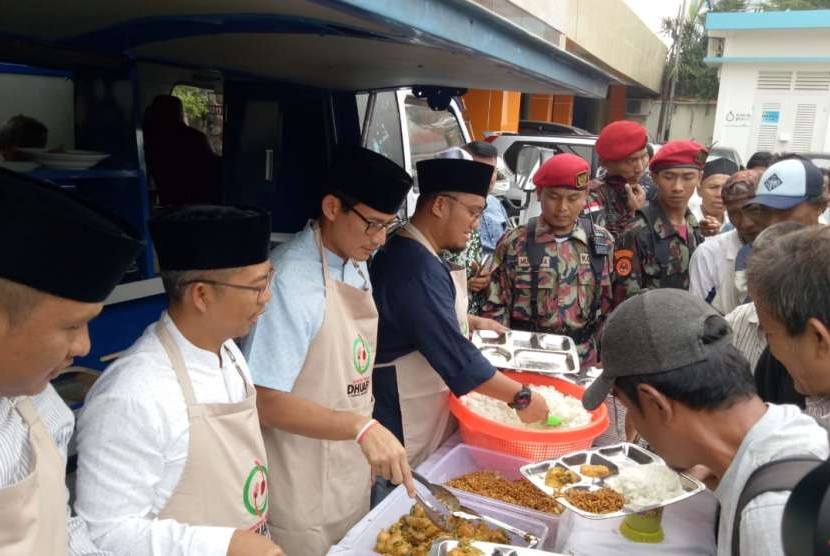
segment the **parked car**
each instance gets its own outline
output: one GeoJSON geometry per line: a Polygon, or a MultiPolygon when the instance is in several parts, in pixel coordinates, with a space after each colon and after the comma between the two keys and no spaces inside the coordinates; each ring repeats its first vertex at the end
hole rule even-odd
{"type": "Polygon", "coordinates": [[[734,148],[725,146],[716,145],[711,147],[707,158],[707,162],[713,160],[724,158],[728,159],[734,162],[739,168],[743,168],[744,166],[740,155],[734,148]]]}
{"type": "Polygon", "coordinates": [[[801,155],[812,161],[815,165],[824,170],[830,170],[830,153],[808,153],[801,155]]]}
{"type": "Polygon", "coordinates": [[[564,124],[553,122],[547,122],[528,120],[520,120],[517,135],[540,135],[544,136],[551,135],[582,135],[589,136],[594,134],[581,128],[564,124]]]}

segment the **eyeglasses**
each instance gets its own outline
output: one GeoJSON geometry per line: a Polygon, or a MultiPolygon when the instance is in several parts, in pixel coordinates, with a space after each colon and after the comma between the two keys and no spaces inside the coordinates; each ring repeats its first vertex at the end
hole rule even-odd
{"type": "Polygon", "coordinates": [[[355,213],[366,225],[365,232],[368,235],[374,235],[382,231],[387,232],[391,229],[393,229],[401,224],[401,220],[397,217],[387,222],[382,222],[368,218],[359,211],[355,206],[355,202],[346,198],[342,195],[337,195],[338,199],[351,211],[355,213]]]}
{"type": "Polygon", "coordinates": [[[203,283],[219,287],[225,287],[242,290],[257,292],[257,302],[262,303],[265,298],[274,278],[275,272],[272,267],[267,274],[265,285],[261,287],[236,284],[201,278],[190,280],[183,283],[182,285],[187,285],[195,283],[203,283]]]}
{"type": "Polygon", "coordinates": [[[484,207],[468,204],[462,201],[458,198],[452,195],[448,194],[441,194],[441,196],[449,198],[453,200],[466,208],[471,218],[475,219],[479,219],[482,215],[486,208],[486,203],[484,207]]]}

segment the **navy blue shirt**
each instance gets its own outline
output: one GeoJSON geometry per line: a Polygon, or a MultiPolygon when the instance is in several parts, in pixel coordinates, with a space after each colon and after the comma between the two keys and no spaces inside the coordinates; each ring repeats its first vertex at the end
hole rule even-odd
{"type": "MultiPolygon", "coordinates": [[[[415,240],[396,235],[375,256],[369,268],[374,298],[379,314],[378,342],[376,365],[386,364],[414,351],[420,352],[456,396],[465,395],[491,378],[496,370],[461,332],[455,309],[455,289],[448,265],[415,240]]],[[[397,436],[404,443],[395,367],[375,369],[373,376],[373,391],[375,399],[374,417],[397,436]]]]}

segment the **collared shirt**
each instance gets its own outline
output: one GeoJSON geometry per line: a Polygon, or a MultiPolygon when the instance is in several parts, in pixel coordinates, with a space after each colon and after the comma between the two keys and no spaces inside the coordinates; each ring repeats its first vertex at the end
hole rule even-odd
{"type": "MultiPolygon", "coordinates": [[[[30,475],[34,463],[29,438],[29,429],[14,406],[20,398],[0,397],[0,489],[8,488],[18,483],[30,475]]],[[[55,443],[66,465],[67,449],[73,430],[75,420],[74,415],[57,393],[50,383],[41,393],[31,397],[34,405],[43,424],[55,443]]],[[[68,524],[69,556],[106,556],[111,553],[98,549],[90,539],[86,524],[80,517],[72,517],[68,503],[69,494],[67,489],[64,500],[56,500],[55,504],[62,504],[66,509],[68,524]]]]}
{"type": "MultiPolygon", "coordinates": [[[[496,370],[462,333],[454,307],[455,289],[448,265],[415,240],[395,234],[374,258],[370,270],[379,317],[377,366],[387,363],[418,350],[457,396],[464,395],[490,379],[496,370]]],[[[374,416],[403,442],[403,437],[396,377],[393,368],[377,369],[373,376],[373,390],[375,398],[374,416]]]]}
{"type": "MultiPolygon", "coordinates": [[[[78,422],[77,438],[78,458],[76,511],[88,524],[92,537],[99,545],[120,555],[199,556],[225,556],[234,529],[230,527],[194,526],[158,517],[180,480],[188,456],[189,424],[186,403],[171,363],[154,330],[155,323],[148,327],[136,343],[108,368],[89,393],[78,422]]],[[[161,319],[183,356],[198,403],[235,403],[246,398],[245,383],[231,359],[196,347],[182,335],[166,312],[161,319]]],[[[243,356],[231,340],[223,344],[232,352],[246,379],[251,379],[243,356]]]]}
{"type": "Polygon", "coordinates": [[[691,258],[689,271],[690,275],[689,291],[712,304],[714,308],[723,314],[729,313],[742,302],[747,292],[740,293],[737,288],[735,280],[735,262],[738,252],[743,245],[736,229],[708,239],[695,250],[691,258]]]}
{"type": "MultiPolygon", "coordinates": [[[[825,460],[829,453],[827,432],[794,406],[768,404],[768,409],[758,422],[750,429],[742,441],[730,465],[720,481],[715,493],[721,505],[718,540],[718,556],[730,556],[734,516],[740,495],[751,473],[766,463],[794,457],[812,457],[825,460]]],[[[740,550],[742,555],[761,556],[777,556],[782,554],[781,525],[784,508],[790,492],[768,492],[753,499],[743,510],[740,534],[740,550]]]]}
{"type": "Polygon", "coordinates": [[[746,303],[739,306],[725,316],[733,331],[732,344],[746,357],[750,364],[750,369],[754,373],[760,357],[767,345],[766,337],[760,327],[754,303],[746,303]]]}
{"type": "MultiPolygon", "coordinates": [[[[597,356],[597,341],[601,324],[612,309],[611,271],[613,248],[609,249],[598,286],[591,266],[591,253],[588,236],[581,226],[575,225],[571,233],[564,237],[557,237],[542,217],[536,220],[535,242],[544,247],[547,260],[543,262],[538,274],[538,322],[533,324],[531,300],[532,275],[527,250],[528,227],[524,225],[509,232],[496,250],[491,284],[487,301],[482,309],[482,316],[494,319],[508,327],[521,325],[567,335],[593,324],[597,325],[592,336],[577,345],[583,366],[595,363],[597,356]],[[597,286],[599,289],[599,317],[593,313],[597,286]]],[[[609,232],[599,226],[594,226],[594,234],[605,237],[610,247],[614,244],[609,232]]]]}
{"type": "Polygon", "coordinates": [[[627,194],[625,188],[626,183],[624,179],[618,176],[606,176],[601,180],[593,180],[589,185],[589,193],[584,214],[592,219],[595,224],[601,226],[611,233],[615,241],[634,219],[634,212],[629,209],[627,202],[627,194]]]}
{"type": "Polygon", "coordinates": [[[499,199],[493,195],[488,195],[485,209],[482,215],[478,231],[480,236],[482,252],[486,255],[494,252],[499,241],[504,234],[507,226],[508,215],[504,207],[499,199]]]}
{"type": "MultiPolygon", "coordinates": [[[[271,286],[271,297],[266,310],[243,343],[242,351],[246,356],[256,385],[286,392],[291,391],[304,363],[310,344],[322,326],[325,310],[325,290],[321,257],[311,221],[305,228],[286,243],[275,248],[269,256],[275,271],[275,278],[271,286]]],[[[356,263],[344,260],[325,248],[327,265],[332,278],[358,288],[372,288],[365,262],[356,263]]]]}
{"type": "Polygon", "coordinates": [[[646,208],[657,213],[651,227],[642,210],[637,211],[635,218],[629,225],[625,232],[618,237],[614,259],[615,268],[614,293],[615,305],[635,294],[645,290],[669,287],[684,289],[689,289],[689,265],[691,257],[697,247],[703,240],[697,220],[687,208],[685,215],[685,239],[671,223],[658,203],[646,208]]]}

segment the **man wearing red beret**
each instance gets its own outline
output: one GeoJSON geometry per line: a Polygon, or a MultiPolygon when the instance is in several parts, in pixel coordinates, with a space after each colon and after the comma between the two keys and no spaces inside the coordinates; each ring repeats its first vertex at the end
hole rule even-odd
{"type": "Polygon", "coordinates": [[[514,229],[503,238],[496,249],[489,297],[483,308],[483,315],[514,329],[550,332],[570,336],[577,345],[582,366],[591,365],[598,361],[598,330],[612,306],[611,278],[613,238],[607,230],[579,217],[587,201],[590,166],[581,158],[572,154],[558,154],[544,163],[533,177],[542,211],[541,218],[532,218],[527,225],[514,229]]]}
{"type": "Polygon", "coordinates": [[[644,127],[632,121],[620,120],[605,126],[598,137],[596,144],[596,149],[600,164],[607,172],[603,179],[592,181],[586,211],[594,223],[607,228],[616,239],[633,219],[635,211],[646,205],[645,191],[639,183],[648,165],[647,133],[644,127]]]}
{"type": "Polygon", "coordinates": [[[638,210],[633,220],[617,240],[617,249],[614,255],[615,280],[614,285],[614,302],[618,303],[643,290],[661,288],[689,289],[689,263],[694,250],[703,240],[697,220],[688,208],[688,201],[700,183],[703,168],[708,152],[704,147],[693,141],[671,141],[661,148],[651,161],[649,167],[653,179],[658,189],[658,195],[655,202],[638,210]]]}

